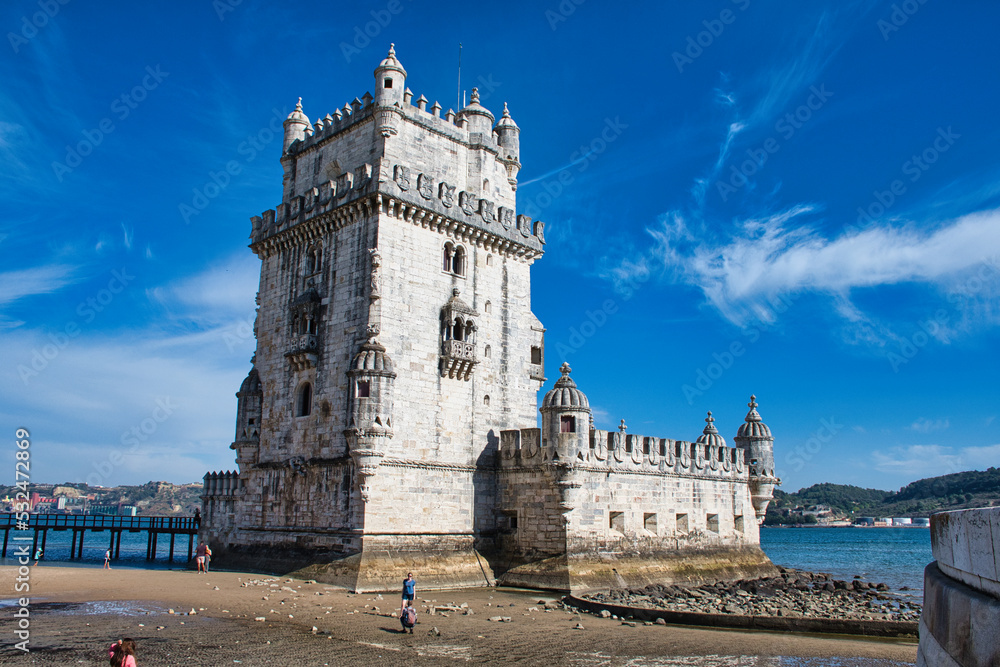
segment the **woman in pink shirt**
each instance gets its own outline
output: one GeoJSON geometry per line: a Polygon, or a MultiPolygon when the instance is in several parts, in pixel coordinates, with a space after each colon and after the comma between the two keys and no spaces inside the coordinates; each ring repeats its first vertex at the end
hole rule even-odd
{"type": "Polygon", "coordinates": [[[130,638],[125,638],[111,645],[109,652],[110,663],[112,667],[137,667],[135,658],[136,642],[130,638]]]}

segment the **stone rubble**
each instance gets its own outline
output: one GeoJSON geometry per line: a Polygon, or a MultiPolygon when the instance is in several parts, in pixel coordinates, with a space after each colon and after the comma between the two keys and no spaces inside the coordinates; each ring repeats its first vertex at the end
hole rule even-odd
{"type": "MultiPolygon", "coordinates": [[[[890,592],[890,587],[883,583],[866,582],[858,576],[852,581],[837,580],[826,574],[781,568],[781,576],[731,582],[706,583],[699,585],[670,585],[654,584],[641,589],[619,589],[583,597],[600,603],[671,611],[797,618],[819,618],[853,620],[874,620],[916,622],[920,620],[921,604],[890,592]]],[[[613,617],[606,609],[596,614],[605,618],[613,617]]]]}

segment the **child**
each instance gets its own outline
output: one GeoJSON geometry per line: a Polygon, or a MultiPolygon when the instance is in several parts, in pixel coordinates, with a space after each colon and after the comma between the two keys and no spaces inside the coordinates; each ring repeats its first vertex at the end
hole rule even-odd
{"type": "Polygon", "coordinates": [[[124,638],[111,645],[109,651],[110,667],[137,667],[135,657],[136,644],[134,640],[130,638],[124,638]]]}
{"type": "Polygon", "coordinates": [[[406,633],[408,629],[410,634],[413,634],[413,628],[416,622],[416,614],[415,610],[410,603],[403,607],[400,618],[403,633],[406,633]]]}
{"type": "Polygon", "coordinates": [[[104,557],[104,569],[111,569],[110,566],[111,553],[110,549],[106,551],[104,557]]]}

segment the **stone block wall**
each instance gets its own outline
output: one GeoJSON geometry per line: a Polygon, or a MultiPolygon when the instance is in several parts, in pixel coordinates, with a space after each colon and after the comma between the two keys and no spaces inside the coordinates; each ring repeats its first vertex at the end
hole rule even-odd
{"type": "Polygon", "coordinates": [[[939,513],[931,516],[931,541],[935,561],[925,569],[924,602],[920,625],[920,643],[917,667],[992,667],[1000,664],[1000,537],[1000,508],[984,508],[939,513]]]}

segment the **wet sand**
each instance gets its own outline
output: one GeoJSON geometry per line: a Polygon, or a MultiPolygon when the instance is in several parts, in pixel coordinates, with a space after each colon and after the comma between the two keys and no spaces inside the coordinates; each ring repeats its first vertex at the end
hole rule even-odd
{"type": "MultiPolygon", "coordinates": [[[[127,635],[138,641],[138,667],[157,665],[197,666],[240,665],[380,665],[403,662],[415,665],[505,664],[748,667],[893,667],[916,664],[916,642],[702,629],[660,625],[629,627],[619,621],[557,610],[545,611],[539,600],[558,600],[550,594],[502,589],[424,591],[417,587],[418,624],[413,635],[400,633],[399,619],[378,615],[398,611],[400,594],[353,594],[331,586],[244,573],[214,572],[207,575],[187,571],[69,568],[42,565],[31,571],[31,654],[13,649],[14,607],[0,607],[2,641],[0,665],[107,665],[106,648],[114,640],[127,635]],[[428,614],[426,605],[467,604],[473,613],[428,614]],[[489,621],[496,616],[509,617],[509,622],[489,621]],[[243,585],[268,580],[264,585],[243,585]]],[[[0,567],[0,600],[13,600],[16,568],[0,567]]]]}

